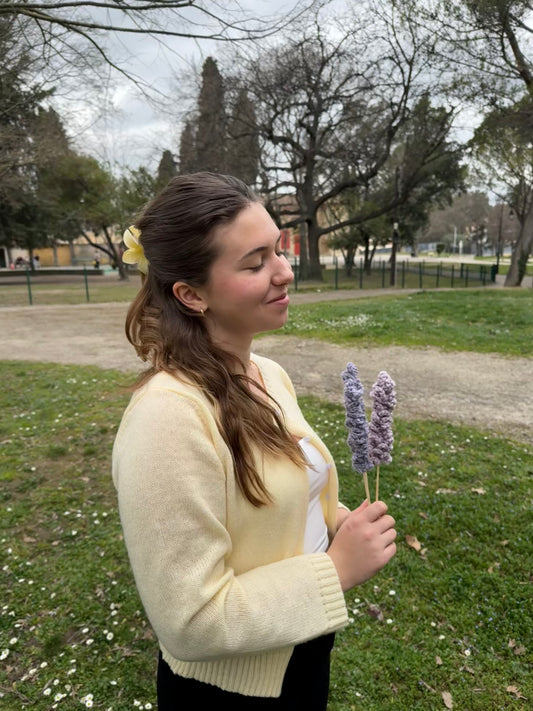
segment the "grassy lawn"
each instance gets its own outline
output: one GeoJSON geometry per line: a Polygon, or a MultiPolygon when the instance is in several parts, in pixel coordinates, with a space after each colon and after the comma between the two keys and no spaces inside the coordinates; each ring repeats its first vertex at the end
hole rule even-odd
{"type": "Polygon", "coordinates": [[[533,352],[533,290],[466,290],[422,292],[409,295],[398,295],[333,302],[292,305],[289,322],[279,334],[319,338],[339,344],[370,345],[401,345],[411,347],[435,346],[449,350],[462,350],[482,352],[494,352],[517,356],[531,356],[533,352]]]}
{"type": "MultiPolygon", "coordinates": [[[[111,302],[132,301],[140,287],[140,277],[132,274],[128,280],[122,283],[115,275],[103,277],[92,277],[88,279],[88,290],[82,274],[78,276],[70,276],[68,280],[38,275],[31,282],[31,300],[33,305],[75,304],[88,303],[104,303],[111,302]],[[89,295],[87,300],[87,290],[89,295]]],[[[2,306],[28,306],[30,302],[28,287],[21,279],[13,279],[13,284],[6,279],[0,287],[0,302],[2,306]]]]}
{"type": "MultiPolygon", "coordinates": [[[[131,272],[127,281],[120,281],[115,272],[100,276],[88,275],[86,283],[83,271],[76,275],[62,276],[45,274],[44,270],[31,276],[29,289],[25,274],[17,272],[14,276],[4,277],[0,286],[0,303],[4,306],[24,306],[30,303],[35,305],[91,303],[100,303],[114,301],[131,301],[139,289],[140,277],[137,273],[131,272]]],[[[455,263],[452,280],[452,266],[429,261],[422,264],[414,263],[408,267],[400,264],[397,274],[397,290],[400,295],[402,289],[460,288],[477,288],[491,284],[489,266],[472,264],[462,266],[455,263]],[[484,270],[484,274],[480,274],[480,268],[484,270]]],[[[323,281],[295,281],[289,290],[303,292],[322,290],[371,289],[391,288],[387,262],[376,262],[370,275],[362,274],[356,269],[351,277],[347,277],[343,269],[323,269],[323,281]]]]}
{"type": "MultiPolygon", "coordinates": [[[[396,422],[393,464],[381,469],[381,492],[396,519],[399,535],[398,556],[376,578],[348,595],[351,624],[338,636],[333,661],[330,711],[380,711],[446,708],[442,692],[450,692],[455,708],[471,711],[498,709],[526,711],[533,700],[532,518],[532,449],[473,429],[432,422],[396,422]]],[[[6,711],[90,708],[106,710],[155,709],[156,645],[137,597],[123,544],[109,468],[113,437],[127,399],[125,374],[93,368],[39,364],[2,363],[3,383],[0,392],[0,442],[2,446],[0,525],[2,568],[0,578],[0,707],[6,711]]],[[[301,401],[305,412],[332,451],[339,466],[343,501],[354,507],[364,496],[361,479],[351,471],[342,407],[307,398],[301,401]]]]}

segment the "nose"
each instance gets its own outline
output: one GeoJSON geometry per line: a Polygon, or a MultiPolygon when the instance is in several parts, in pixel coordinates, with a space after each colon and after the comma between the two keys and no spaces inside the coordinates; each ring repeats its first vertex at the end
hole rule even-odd
{"type": "Polygon", "coordinates": [[[280,255],[277,259],[278,261],[277,268],[272,278],[273,283],[277,285],[290,284],[294,279],[294,274],[291,266],[288,260],[284,255],[280,255]]]}

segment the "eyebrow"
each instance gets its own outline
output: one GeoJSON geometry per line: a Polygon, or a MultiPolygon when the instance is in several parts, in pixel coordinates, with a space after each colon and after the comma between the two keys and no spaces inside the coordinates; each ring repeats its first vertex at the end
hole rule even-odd
{"type": "MultiPolygon", "coordinates": [[[[270,247],[267,245],[263,245],[258,247],[254,248],[242,256],[239,260],[239,262],[243,262],[248,258],[255,255],[255,254],[259,254],[264,252],[270,247]]],[[[281,232],[276,241],[275,245],[277,246],[281,239],[281,232]]]]}

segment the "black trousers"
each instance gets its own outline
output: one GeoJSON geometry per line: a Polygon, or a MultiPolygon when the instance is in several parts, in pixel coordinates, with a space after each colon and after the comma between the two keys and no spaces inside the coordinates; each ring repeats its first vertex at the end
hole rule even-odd
{"type": "Polygon", "coordinates": [[[276,698],[266,697],[252,697],[226,691],[212,685],[175,675],[160,654],[157,675],[157,695],[159,711],[184,711],[190,709],[218,708],[215,704],[223,703],[232,711],[298,711],[303,708],[307,711],[326,711],[329,690],[330,654],[334,640],[334,634],[329,634],[296,646],[290,660],[284,679],[281,696],[276,698]]]}

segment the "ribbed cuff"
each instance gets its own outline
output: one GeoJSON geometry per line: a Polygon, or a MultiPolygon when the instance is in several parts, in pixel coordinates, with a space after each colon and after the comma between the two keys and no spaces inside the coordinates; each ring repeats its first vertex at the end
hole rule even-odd
{"type": "Polygon", "coordinates": [[[329,632],[335,631],[345,626],[348,622],[348,617],[344,595],[334,563],[326,553],[318,553],[310,555],[310,560],[316,572],[322,599],[330,626],[329,632]]]}

